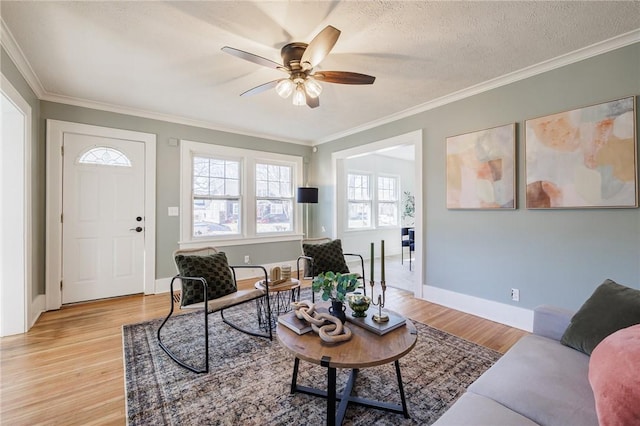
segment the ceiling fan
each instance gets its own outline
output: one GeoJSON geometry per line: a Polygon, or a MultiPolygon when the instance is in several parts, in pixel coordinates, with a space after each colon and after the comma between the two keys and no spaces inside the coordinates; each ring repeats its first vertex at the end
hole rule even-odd
{"type": "Polygon", "coordinates": [[[293,104],[297,106],[307,105],[311,108],[319,107],[319,96],[323,88],[317,81],[329,83],[350,84],[374,84],[375,76],[343,71],[313,71],[315,67],[325,58],[335,45],[340,34],[339,30],[332,26],[328,26],[318,33],[309,44],[298,42],[290,43],[281,48],[281,54],[284,66],[263,57],[227,46],[223,47],[222,51],[237,57],[259,65],[279,70],[289,74],[288,78],[283,78],[268,82],[243,92],[240,96],[248,96],[257,94],[272,88],[282,97],[286,98],[293,94],[293,104]]]}

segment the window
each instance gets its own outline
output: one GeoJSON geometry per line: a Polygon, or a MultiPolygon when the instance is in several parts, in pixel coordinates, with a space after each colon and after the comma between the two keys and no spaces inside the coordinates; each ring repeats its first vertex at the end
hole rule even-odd
{"type": "Polygon", "coordinates": [[[350,173],[347,176],[347,189],[348,229],[358,229],[371,227],[371,216],[372,204],[370,186],[370,175],[350,173]]]}
{"type": "Polygon", "coordinates": [[[181,247],[197,247],[213,243],[218,246],[248,244],[255,242],[292,240],[299,239],[300,225],[297,215],[301,209],[294,202],[294,188],[302,184],[302,157],[229,147],[181,140],[181,247]]]}
{"type": "Polygon", "coordinates": [[[258,163],[256,166],[256,210],[257,225],[256,230],[258,233],[291,231],[293,227],[293,200],[292,167],[273,164],[258,163]]]}
{"type": "Polygon", "coordinates": [[[398,226],[398,213],[399,209],[398,202],[398,177],[378,176],[377,181],[377,220],[378,226],[398,226]]]}
{"type": "Polygon", "coordinates": [[[193,156],[193,205],[192,209],[193,217],[192,237],[197,237],[236,234],[240,234],[240,222],[238,214],[241,202],[240,193],[241,182],[240,177],[240,161],[211,157],[193,156]]]}
{"type": "Polygon", "coordinates": [[[115,149],[108,147],[94,147],[82,154],[78,160],[78,164],[86,164],[103,165],[125,167],[131,167],[131,162],[124,153],[115,149]]]}

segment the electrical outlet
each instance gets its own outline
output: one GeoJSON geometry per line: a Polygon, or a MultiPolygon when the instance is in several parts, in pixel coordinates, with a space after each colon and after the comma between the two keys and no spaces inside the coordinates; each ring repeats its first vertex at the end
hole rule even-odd
{"type": "Polygon", "coordinates": [[[244,262],[245,264],[249,264],[250,262],[250,257],[249,255],[245,255],[244,258],[244,262]]]}
{"type": "Polygon", "coordinates": [[[512,301],[520,302],[519,301],[519,289],[512,288],[511,291],[511,295],[512,301]]]}

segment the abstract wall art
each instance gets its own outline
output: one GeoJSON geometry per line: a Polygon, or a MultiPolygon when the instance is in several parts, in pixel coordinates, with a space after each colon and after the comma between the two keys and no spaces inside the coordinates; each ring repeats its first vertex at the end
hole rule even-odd
{"type": "Polygon", "coordinates": [[[515,187],[516,175],[515,167],[516,153],[515,135],[516,123],[446,138],[446,184],[447,209],[516,209],[515,187]]]}
{"type": "Polygon", "coordinates": [[[525,121],[526,181],[526,204],[529,209],[570,208],[638,207],[637,172],[637,145],[635,123],[635,97],[630,97],[525,121]]]}

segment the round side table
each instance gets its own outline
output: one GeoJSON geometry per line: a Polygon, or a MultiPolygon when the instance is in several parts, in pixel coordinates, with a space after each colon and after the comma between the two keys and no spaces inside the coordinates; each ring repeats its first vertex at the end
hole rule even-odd
{"type": "MultiPolygon", "coordinates": [[[[282,314],[288,312],[292,309],[290,303],[299,299],[300,291],[300,281],[293,278],[288,281],[273,286],[269,285],[269,303],[271,310],[271,327],[275,329],[277,322],[277,317],[282,314]]],[[[267,308],[265,300],[262,298],[256,300],[256,306],[258,314],[259,326],[263,329],[268,330],[269,326],[267,308]]],[[[255,283],[254,287],[264,291],[263,279],[255,283]]]]}

